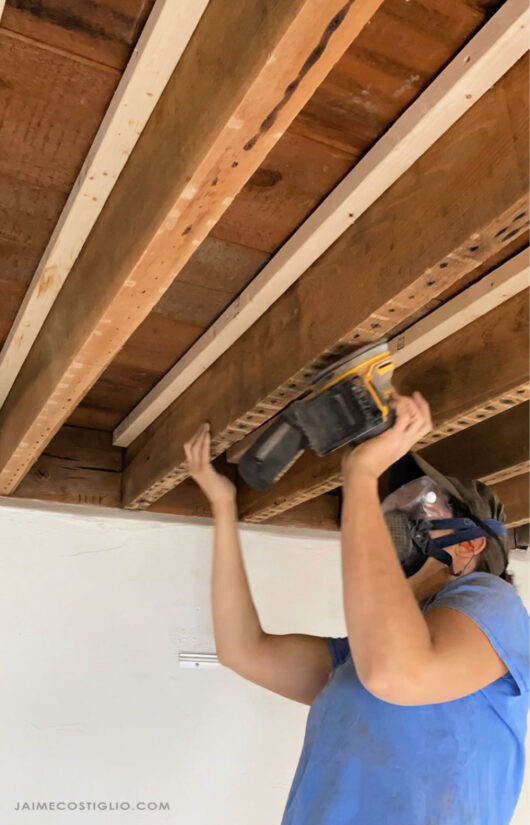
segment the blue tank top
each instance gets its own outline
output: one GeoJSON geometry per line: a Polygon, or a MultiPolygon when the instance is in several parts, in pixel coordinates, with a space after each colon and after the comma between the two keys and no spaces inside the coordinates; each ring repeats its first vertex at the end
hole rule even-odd
{"type": "Polygon", "coordinates": [[[310,708],[302,753],[287,802],[282,825],[509,825],[523,782],[526,721],[529,697],[529,617],[515,589],[501,578],[485,573],[472,573],[453,581],[421,604],[423,612],[432,606],[450,607],[468,616],[480,627],[508,668],[508,673],[481,690],[460,699],[432,705],[400,706],[378,700],[363,687],[355,672],[347,638],[328,638],[333,664],[333,674],[310,708]]]}

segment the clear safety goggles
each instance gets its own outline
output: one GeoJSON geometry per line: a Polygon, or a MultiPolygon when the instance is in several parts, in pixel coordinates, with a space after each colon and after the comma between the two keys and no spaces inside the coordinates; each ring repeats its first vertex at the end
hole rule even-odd
{"type": "Polygon", "coordinates": [[[394,511],[399,511],[412,521],[431,521],[440,519],[451,518],[453,514],[450,504],[449,495],[438,483],[428,476],[422,476],[400,487],[384,499],[382,503],[382,509],[384,514],[394,511]]]}
{"type": "MultiPolygon", "coordinates": [[[[443,550],[439,553],[436,545],[439,540],[432,540],[430,531],[439,527],[447,528],[454,525],[453,513],[449,501],[449,495],[430,476],[422,476],[401,486],[385,498],[382,504],[383,514],[399,560],[405,574],[408,578],[419,570],[430,555],[435,555],[447,564],[453,563],[451,557],[443,550]]],[[[444,529],[443,533],[452,533],[451,529],[444,529]]]]}

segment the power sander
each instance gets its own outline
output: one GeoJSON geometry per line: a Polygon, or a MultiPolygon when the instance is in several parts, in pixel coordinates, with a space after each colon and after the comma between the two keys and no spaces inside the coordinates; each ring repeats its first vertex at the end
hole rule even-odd
{"type": "Polygon", "coordinates": [[[250,446],[240,459],[238,467],[240,475],[251,487],[264,492],[287,471],[308,447],[321,457],[346,444],[356,445],[383,432],[393,424],[395,417],[391,402],[394,365],[386,340],[374,345],[368,345],[327,367],[312,380],[305,395],[285,408],[250,446]]]}

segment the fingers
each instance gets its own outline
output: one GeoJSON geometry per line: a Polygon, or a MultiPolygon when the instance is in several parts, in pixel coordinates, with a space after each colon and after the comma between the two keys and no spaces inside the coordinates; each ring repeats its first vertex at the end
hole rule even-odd
{"type": "Polygon", "coordinates": [[[420,392],[413,393],[413,397],[416,402],[417,406],[421,413],[424,420],[429,426],[429,428],[432,428],[432,423],[430,407],[428,403],[425,399],[420,392]]]}
{"type": "Polygon", "coordinates": [[[189,467],[191,473],[197,472],[206,467],[210,460],[210,437],[209,424],[206,423],[201,425],[189,441],[184,444],[184,449],[189,467]]]}
{"type": "Polygon", "coordinates": [[[406,434],[418,440],[428,433],[432,428],[432,424],[430,410],[428,403],[419,392],[414,392],[412,397],[395,394],[394,398],[396,417],[395,432],[401,434],[406,434]]]}
{"type": "Polygon", "coordinates": [[[200,447],[201,452],[200,457],[202,466],[206,466],[210,461],[210,446],[211,440],[209,428],[209,425],[206,425],[203,438],[200,447]]]}

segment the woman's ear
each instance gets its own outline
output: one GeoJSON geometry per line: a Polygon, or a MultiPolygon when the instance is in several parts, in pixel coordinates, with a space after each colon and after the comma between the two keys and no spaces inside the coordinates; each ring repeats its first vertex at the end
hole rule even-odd
{"type": "Polygon", "coordinates": [[[472,540],[461,542],[457,547],[456,555],[462,558],[468,559],[474,556],[478,556],[484,549],[486,545],[486,541],[485,537],[480,537],[472,540]]]}

